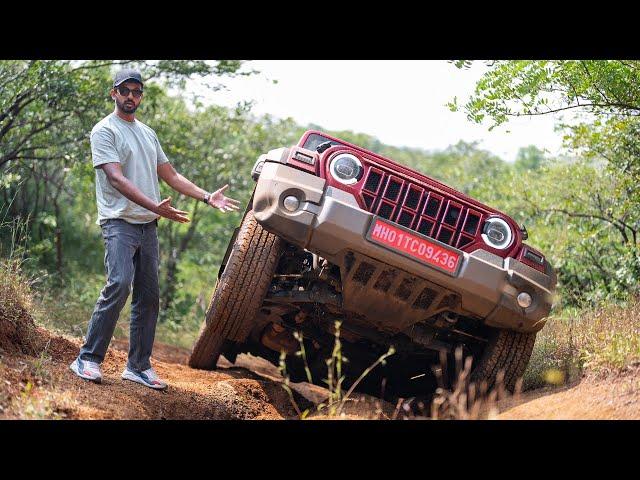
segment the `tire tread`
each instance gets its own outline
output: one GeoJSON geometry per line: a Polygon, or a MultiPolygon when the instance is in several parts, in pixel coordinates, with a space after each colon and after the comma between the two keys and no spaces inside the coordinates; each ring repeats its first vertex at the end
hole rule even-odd
{"type": "Polygon", "coordinates": [[[283,241],[278,237],[264,230],[250,211],[245,217],[227,264],[216,285],[198,338],[195,343],[188,363],[192,368],[211,369],[215,367],[225,340],[242,341],[248,336],[252,326],[252,321],[259,309],[266,294],[283,248],[283,241]]]}

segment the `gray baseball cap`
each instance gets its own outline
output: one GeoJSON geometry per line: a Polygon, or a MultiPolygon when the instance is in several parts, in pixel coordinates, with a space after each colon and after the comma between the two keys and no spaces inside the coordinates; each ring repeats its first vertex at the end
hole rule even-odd
{"type": "Polygon", "coordinates": [[[117,87],[117,86],[126,81],[134,81],[140,83],[141,86],[143,86],[142,78],[140,72],[134,69],[122,69],[115,74],[114,80],[113,87],[117,87]]]}

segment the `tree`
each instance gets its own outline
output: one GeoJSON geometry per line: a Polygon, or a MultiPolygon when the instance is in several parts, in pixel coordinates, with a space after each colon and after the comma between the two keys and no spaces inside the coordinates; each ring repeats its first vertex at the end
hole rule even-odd
{"type": "MultiPolygon", "coordinates": [[[[571,163],[556,162],[552,167],[539,173],[546,183],[530,181],[523,191],[528,195],[533,216],[551,223],[560,220],[566,231],[579,232],[565,246],[557,260],[560,267],[560,280],[573,301],[611,296],[621,298],[638,291],[637,279],[640,274],[639,230],[640,226],[640,98],[640,61],[581,61],[494,61],[492,67],[478,82],[474,93],[463,107],[469,119],[479,123],[487,120],[492,128],[505,122],[511,117],[553,114],[568,111],[582,112],[582,120],[578,123],[558,125],[565,131],[565,144],[577,158],[571,163]]],[[[516,166],[539,165],[536,159],[522,151],[516,166]]],[[[450,105],[453,111],[461,109],[455,100],[450,105]]]]}
{"type": "MultiPolygon", "coordinates": [[[[540,115],[571,110],[577,110],[604,116],[617,115],[631,117],[640,115],[640,61],[572,60],[570,61],[499,61],[491,62],[491,69],[478,81],[474,93],[463,107],[469,119],[478,123],[488,119],[494,127],[507,121],[510,117],[540,115]]],[[[458,110],[457,100],[449,104],[453,110],[458,110]]],[[[465,63],[459,62],[458,67],[462,68],[465,63]]]]}
{"type": "Polygon", "coordinates": [[[515,163],[516,168],[523,170],[538,170],[545,159],[545,152],[534,145],[530,145],[528,146],[519,148],[516,158],[515,163]]]}

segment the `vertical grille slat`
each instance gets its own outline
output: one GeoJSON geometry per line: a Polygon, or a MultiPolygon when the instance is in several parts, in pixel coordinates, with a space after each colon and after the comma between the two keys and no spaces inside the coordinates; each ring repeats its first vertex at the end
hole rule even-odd
{"type": "Polygon", "coordinates": [[[465,222],[463,229],[464,232],[472,236],[476,236],[477,229],[480,222],[481,216],[480,214],[473,211],[469,210],[465,222]]]}
{"type": "Polygon", "coordinates": [[[419,223],[418,228],[418,232],[424,235],[429,236],[431,235],[432,230],[435,223],[434,222],[424,218],[422,218],[419,223]]]}
{"type": "Polygon", "coordinates": [[[444,243],[449,244],[451,241],[453,237],[454,231],[448,228],[443,225],[440,229],[436,238],[440,241],[444,243]]]}
{"type": "Polygon", "coordinates": [[[425,206],[424,214],[434,219],[438,216],[442,203],[443,198],[432,194],[430,194],[425,206]]]}
{"type": "Polygon", "coordinates": [[[454,202],[450,201],[448,203],[446,212],[442,222],[455,228],[457,226],[462,210],[462,206],[454,202]]]}
{"type": "Polygon", "coordinates": [[[384,193],[383,195],[385,199],[395,202],[398,200],[400,192],[403,186],[403,182],[395,177],[390,177],[384,193]]]}
{"type": "Polygon", "coordinates": [[[396,222],[408,228],[411,228],[414,219],[414,215],[412,213],[405,210],[401,210],[399,214],[396,222]]]}
{"type": "Polygon", "coordinates": [[[422,189],[418,189],[412,186],[410,186],[405,197],[404,206],[409,209],[413,210],[417,210],[422,196],[422,189]]]}
{"type": "Polygon", "coordinates": [[[395,208],[394,205],[391,204],[387,202],[381,202],[379,207],[378,208],[378,215],[386,219],[391,219],[392,216],[395,208]]]}
{"type": "Polygon", "coordinates": [[[469,244],[473,242],[473,238],[461,234],[457,244],[457,248],[462,248],[469,244]]]}
{"type": "Polygon", "coordinates": [[[378,171],[371,168],[368,175],[367,179],[363,188],[368,191],[374,193],[374,194],[378,192],[378,188],[382,181],[383,177],[383,173],[378,171]]]}
{"type": "Polygon", "coordinates": [[[375,197],[371,195],[364,193],[363,194],[362,193],[363,199],[368,210],[371,211],[373,204],[375,200],[375,197]]]}

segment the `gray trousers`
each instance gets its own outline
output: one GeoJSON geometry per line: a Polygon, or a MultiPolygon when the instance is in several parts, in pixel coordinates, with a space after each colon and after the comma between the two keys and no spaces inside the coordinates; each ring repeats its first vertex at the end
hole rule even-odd
{"type": "Polygon", "coordinates": [[[144,224],[132,224],[120,219],[110,219],[102,224],[102,233],[105,245],[105,265],[107,281],[99,296],[90,320],[85,343],[81,348],[79,356],[82,360],[91,361],[99,363],[103,361],[121,311],[133,287],[131,308],[129,352],[127,366],[130,370],[141,372],[151,367],[150,358],[152,352],[159,309],[159,286],[158,279],[159,253],[157,231],[157,221],[144,224]]]}

